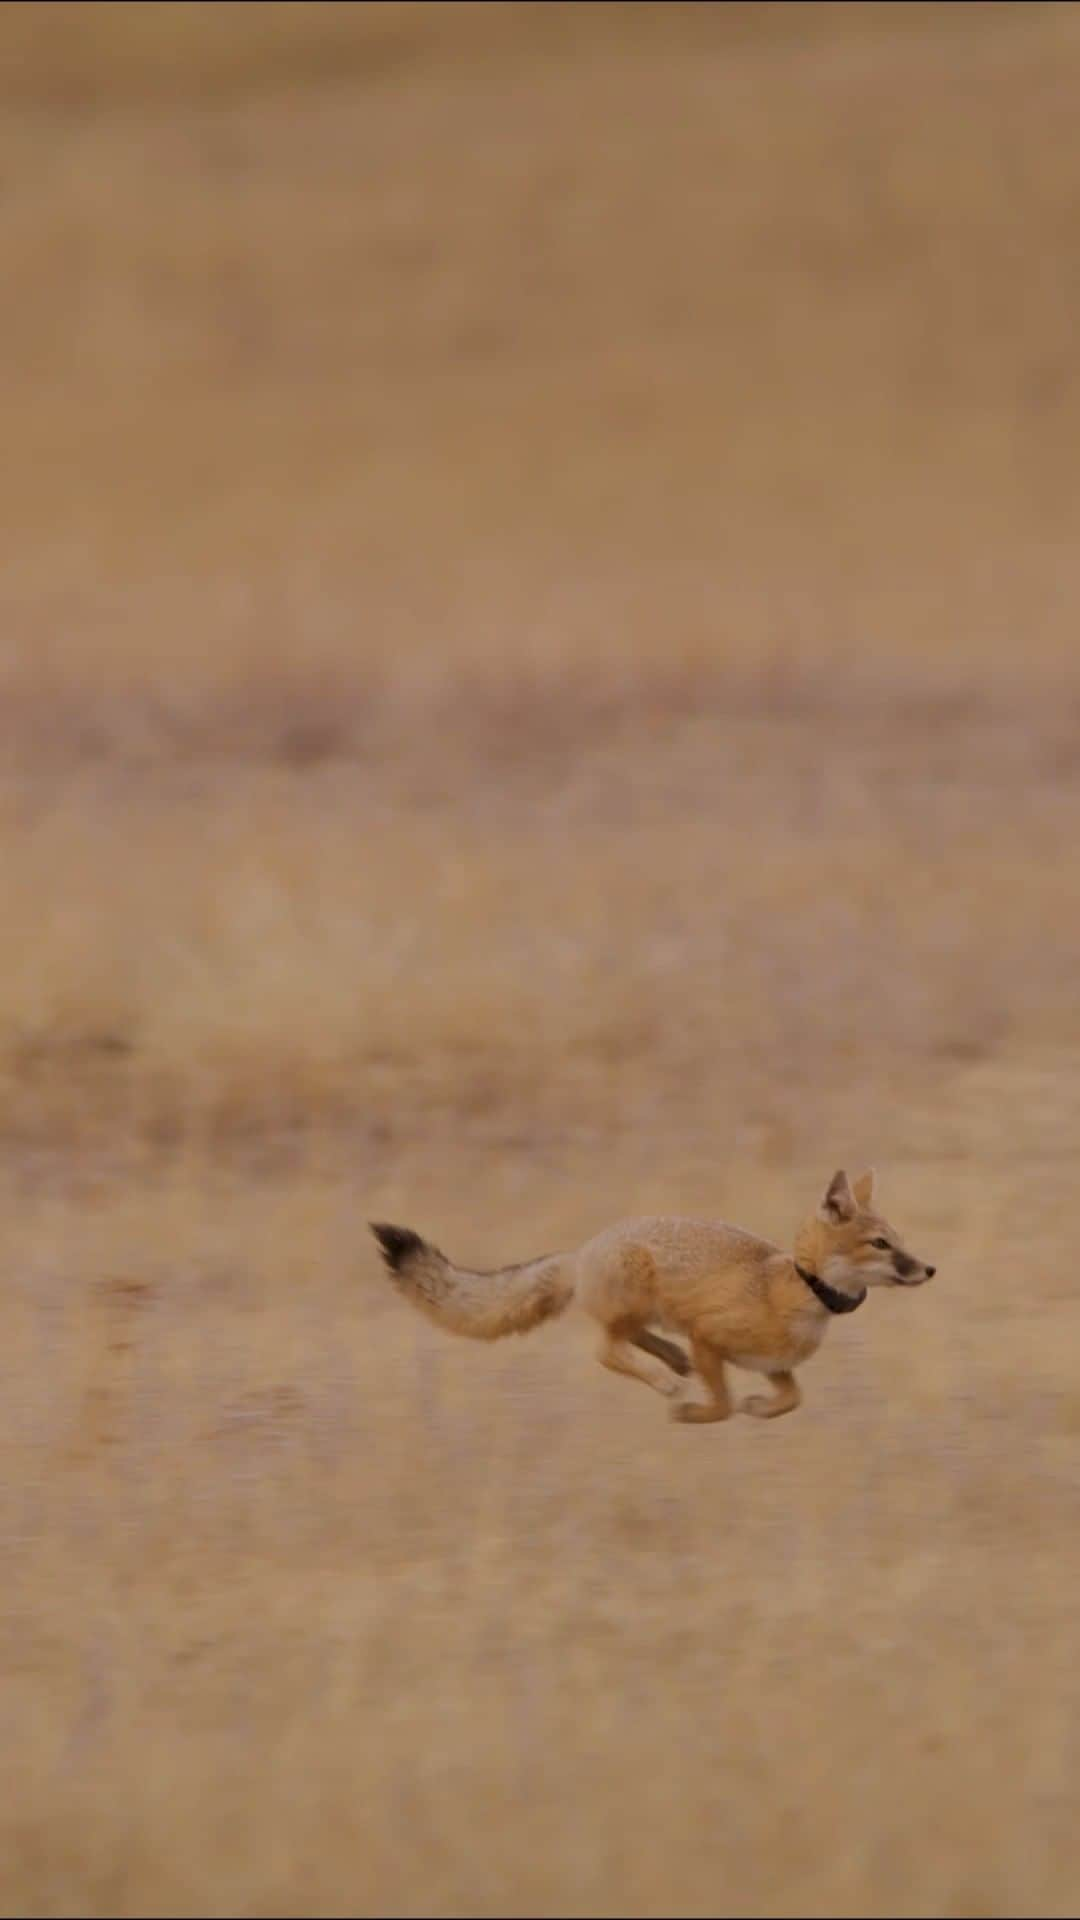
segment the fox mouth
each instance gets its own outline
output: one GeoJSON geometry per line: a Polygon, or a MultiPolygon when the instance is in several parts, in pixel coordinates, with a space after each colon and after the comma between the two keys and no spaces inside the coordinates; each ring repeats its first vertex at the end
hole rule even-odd
{"type": "Polygon", "coordinates": [[[908,1288],[918,1287],[928,1282],[931,1276],[924,1272],[906,1276],[894,1275],[894,1282],[897,1286],[908,1288]]]}

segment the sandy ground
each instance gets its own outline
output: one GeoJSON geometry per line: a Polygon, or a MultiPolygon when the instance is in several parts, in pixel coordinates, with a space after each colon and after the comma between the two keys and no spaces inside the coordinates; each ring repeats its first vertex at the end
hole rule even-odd
{"type": "Polygon", "coordinates": [[[0,1506],[3,1768],[0,1910],[48,1915],[1060,1915],[1076,1910],[1080,1305],[1071,1252],[1080,1231],[1080,682],[1076,662],[1080,377],[1074,332],[1080,10],[1066,6],[39,6],[0,14],[0,229],[11,295],[0,318],[5,562],[0,588],[0,1045],[3,1302],[0,1506]],[[875,1297],[804,1373],[805,1408],[773,1427],[673,1428],[658,1400],[600,1370],[574,1321],[489,1350],[440,1337],[385,1286],[364,1221],[401,1218],[482,1267],[576,1241],[617,1215],[656,1208],[720,1215],[785,1242],[835,1167],[875,1163],[887,1212],[940,1274],[919,1296],[875,1297]]]}

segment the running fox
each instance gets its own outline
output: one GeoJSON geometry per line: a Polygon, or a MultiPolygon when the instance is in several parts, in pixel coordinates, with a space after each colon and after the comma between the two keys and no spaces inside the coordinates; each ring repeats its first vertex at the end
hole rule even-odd
{"type": "Polygon", "coordinates": [[[603,1365],[673,1399],[672,1419],[694,1423],[724,1421],[733,1410],[726,1379],[727,1364],[769,1376],[774,1391],[743,1400],[739,1411],[769,1419],[794,1410],[802,1398],[793,1371],[817,1350],[833,1315],[855,1311],[871,1286],[917,1286],[932,1278],[936,1270],[905,1251],[896,1232],[875,1209],[872,1171],[852,1182],[839,1170],[795,1237],[793,1255],[734,1226],[684,1217],[637,1217],[608,1228],[572,1252],[546,1256],[486,1273],[458,1267],[408,1228],[371,1223],[385,1261],[400,1291],[439,1326],[484,1341],[527,1331],[576,1303],[604,1329],[598,1356],[603,1365]],[[710,1395],[706,1403],[684,1399],[681,1380],[696,1370],[710,1395]],[[688,1337],[692,1355],[656,1330],[657,1325],[688,1337]]]}

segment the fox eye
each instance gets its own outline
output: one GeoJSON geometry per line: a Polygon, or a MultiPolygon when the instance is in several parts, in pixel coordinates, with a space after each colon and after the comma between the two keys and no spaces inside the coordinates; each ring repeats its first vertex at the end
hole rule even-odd
{"type": "Polygon", "coordinates": [[[871,1241],[871,1246],[876,1249],[886,1251],[890,1251],[890,1244],[887,1239],[879,1236],[875,1238],[871,1241]]]}

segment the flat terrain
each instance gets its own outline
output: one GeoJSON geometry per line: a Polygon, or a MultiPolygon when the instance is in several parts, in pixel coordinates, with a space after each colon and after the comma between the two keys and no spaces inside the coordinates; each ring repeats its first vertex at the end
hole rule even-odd
{"type": "Polygon", "coordinates": [[[0,418],[0,907],[3,1339],[0,1343],[0,1913],[48,1915],[1070,1915],[1077,1911],[1080,1750],[1080,989],[1080,369],[1076,341],[1080,10],[1074,6],[42,5],[0,8],[0,418]],[[400,1218],[481,1267],[573,1242],[628,1211],[701,1211],[785,1240],[836,1166],[874,1162],[886,1211],[940,1276],[920,1295],[880,1297],[829,1335],[795,1419],[697,1430],[668,1426],[660,1401],[598,1369],[573,1322],[489,1350],[441,1337],[392,1296],[364,1222],[400,1218]]]}

